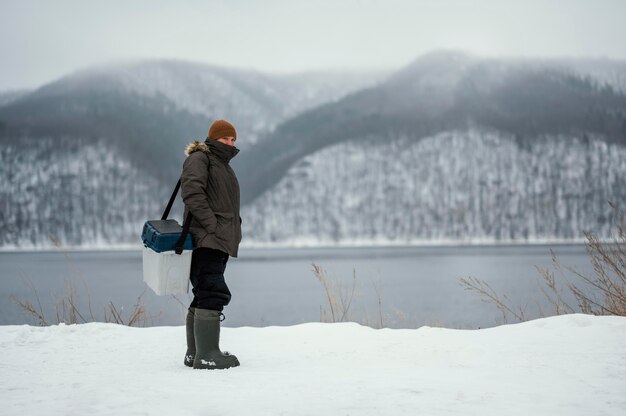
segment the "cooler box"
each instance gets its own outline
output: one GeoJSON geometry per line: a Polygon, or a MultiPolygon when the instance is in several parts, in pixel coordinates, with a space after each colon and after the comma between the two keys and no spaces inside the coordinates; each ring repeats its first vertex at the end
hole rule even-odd
{"type": "MultiPolygon", "coordinates": [[[[166,251],[171,251],[175,249],[175,246],[183,230],[176,220],[171,219],[169,220],[155,220],[147,221],[144,225],[142,233],[142,240],[145,246],[146,246],[158,253],[166,251]]],[[[183,246],[183,250],[192,250],[193,248],[192,237],[190,233],[188,233],[183,246]]]]}
{"type": "Polygon", "coordinates": [[[187,234],[183,247],[184,251],[179,255],[174,250],[182,232],[182,227],[174,220],[152,220],[146,222],[142,230],[143,252],[143,279],[150,288],[158,295],[183,294],[189,292],[189,278],[193,245],[191,234],[187,234]]]}
{"type": "Polygon", "coordinates": [[[172,250],[158,253],[149,248],[144,246],[143,249],[143,281],[158,295],[183,294],[189,292],[189,278],[190,272],[192,251],[188,250],[184,251],[179,255],[172,250]]]}

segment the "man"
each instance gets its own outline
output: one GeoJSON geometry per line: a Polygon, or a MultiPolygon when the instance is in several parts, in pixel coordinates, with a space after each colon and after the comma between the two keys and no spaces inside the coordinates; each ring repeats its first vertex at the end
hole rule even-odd
{"type": "Polygon", "coordinates": [[[184,359],[184,364],[197,369],[222,369],[238,366],[239,362],[236,356],[221,351],[219,347],[220,319],[224,307],[230,302],[231,294],[224,278],[224,272],[229,256],[237,257],[238,247],[241,240],[240,196],[239,185],[235,174],[228,162],[240,151],[234,146],[237,136],[234,126],[226,120],[216,120],[211,125],[205,142],[194,141],[186,149],[187,158],[184,163],[181,179],[182,196],[185,206],[185,218],[190,210],[193,217],[190,227],[195,249],[192,254],[190,278],[194,296],[188,311],[186,322],[187,344],[187,352],[184,359]]]}

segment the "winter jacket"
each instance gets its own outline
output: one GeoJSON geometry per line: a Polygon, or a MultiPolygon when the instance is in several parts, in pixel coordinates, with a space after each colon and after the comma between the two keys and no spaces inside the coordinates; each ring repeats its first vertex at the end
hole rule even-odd
{"type": "Polygon", "coordinates": [[[239,244],[241,240],[240,195],[239,183],[233,170],[229,165],[229,161],[238,154],[238,149],[215,140],[208,139],[204,142],[195,141],[186,148],[187,157],[184,163],[181,179],[182,196],[185,206],[184,219],[190,210],[193,216],[190,229],[195,247],[206,247],[220,250],[233,257],[237,257],[239,244]]]}

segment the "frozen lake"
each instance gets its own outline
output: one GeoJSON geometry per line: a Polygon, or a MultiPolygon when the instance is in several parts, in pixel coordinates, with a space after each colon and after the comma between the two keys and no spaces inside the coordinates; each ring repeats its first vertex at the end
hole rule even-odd
{"type": "MultiPolygon", "coordinates": [[[[508,296],[514,305],[527,305],[529,317],[538,317],[537,304],[550,311],[540,291],[535,266],[546,267],[551,265],[550,248],[554,249],[562,263],[588,274],[592,272],[584,245],[539,245],[531,246],[396,247],[370,248],[242,249],[238,259],[230,258],[225,276],[234,298],[224,311],[227,318],[223,325],[234,327],[248,326],[288,325],[306,322],[319,322],[322,308],[329,312],[323,287],[311,271],[313,263],[320,265],[345,293],[350,291],[354,270],[356,289],[350,315],[353,321],[378,325],[382,316],[383,326],[412,328],[424,325],[458,328],[473,328],[494,326],[501,322],[501,314],[494,306],[481,302],[478,296],[464,290],[458,282],[461,277],[473,277],[485,280],[499,292],[508,296]]],[[[32,318],[24,314],[11,298],[27,299],[36,305],[36,297],[28,283],[35,287],[46,317],[50,323],[56,323],[56,309],[67,292],[67,284],[74,286],[82,314],[89,315],[88,302],[94,316],[101,317],[103,309],[111,302],[117,307],[124,307],[123,318],[127,317],[138,296],[144,292],[142,302],[153,317],[146,325],[182,325],[190,297],[185,295],[178,298],[155,296],[142,281],[141,251],[121,251],[27,252],[0,252],[0,324],[36,323],[32,318]]]]}

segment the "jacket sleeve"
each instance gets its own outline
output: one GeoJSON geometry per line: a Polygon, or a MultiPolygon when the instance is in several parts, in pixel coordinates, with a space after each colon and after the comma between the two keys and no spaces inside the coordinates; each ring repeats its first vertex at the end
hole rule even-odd
{"type": "Polygon", "coordinates": [[[210,233],[215,232],[217,221],[213,211],[209,204],[207,190],[209,175],[209,165],[208,158],[201,151],[193,153],[187,157],[183,165],[183,171],[181,177],[181,193],[184,203],[191,212],[194,218],[210,233]]]}

